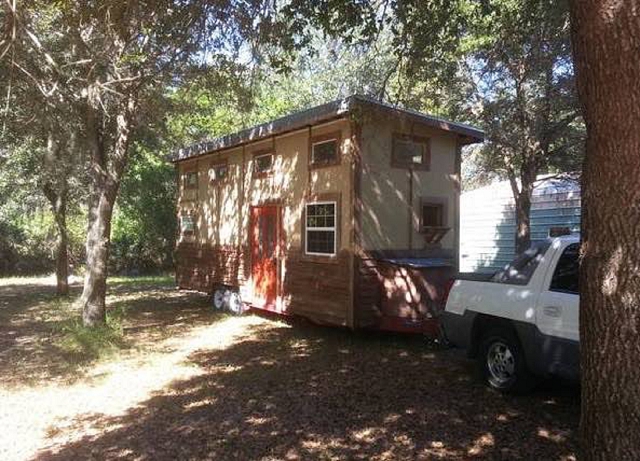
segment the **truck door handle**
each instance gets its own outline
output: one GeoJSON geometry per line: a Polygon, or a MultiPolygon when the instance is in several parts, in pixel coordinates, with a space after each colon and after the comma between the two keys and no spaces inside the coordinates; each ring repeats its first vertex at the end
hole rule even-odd
{"type": "Polygon", "coordinates": [[[562,307],[558,306],[546,306],[544,307],[543,308],[543,312],[546,316],[558,318],[561,317],[562,313],[562,307]]]}

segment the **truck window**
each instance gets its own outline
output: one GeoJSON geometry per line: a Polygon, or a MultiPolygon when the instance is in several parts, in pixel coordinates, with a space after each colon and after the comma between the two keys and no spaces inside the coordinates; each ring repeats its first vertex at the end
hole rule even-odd
{"type": "Polygon", "coordinates": [[[519,285],[527,285],[542,258],[551,244],[547,241],[533,243],[530,248],[523,253],[519,254],[512,262],[494,274],[491,280],[492,282],[519,285]]]}
{"type": "Polygon", "coordinates": [[[575,243],[566,247],[559,259],[550,284],[549,290],[579,294],[579,244],[575,243]]]}

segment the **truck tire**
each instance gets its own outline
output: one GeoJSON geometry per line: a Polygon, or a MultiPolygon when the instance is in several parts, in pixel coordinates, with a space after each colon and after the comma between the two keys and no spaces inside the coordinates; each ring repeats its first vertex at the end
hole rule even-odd
{"type": "Polygon", "coordinates": [[[527,366],[522,348],[514,332],[504,328],[490,329],[482,338],[478,360],[481,374],[483,379],[488,386],[503,393],[520,394],[531,391],[537,383],[527,366]]]}

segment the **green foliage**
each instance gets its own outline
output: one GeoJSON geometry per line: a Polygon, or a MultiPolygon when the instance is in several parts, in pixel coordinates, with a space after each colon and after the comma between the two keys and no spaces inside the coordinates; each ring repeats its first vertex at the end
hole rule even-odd
{"type": "MultiPolygon", "coordinates": [[[[51,273],[54,267],[55,247],[57,229],[48,203],[41,190],[40,175],[42,160],[42,152],[30,137],[22,144],[12,145],[4,158],[0,159],[0,275],[22,275],[51,273]]],[[[69,247],[72,263],[79,264],[83,259],[86,224],[84,213],[75,205],[67,221],[69,236],[69,247]]]]}
{"type": "Polygon", "coordinates": [[[57,327],[62,336],[57,340],[56,344],[66,356],[68,360],[79,363],[88,362],[107,357],[126,347],[127,343],[124,338],[122,324],[127,310],[123,307],[118,307],[107,311],[107,320],[105,325],[90,327],[83,326],[81,319],[74,317],[61,322],[57,327]]]}
{"type": "Polygon", "coordinates": [[[139,290],[148,287],[172,287],[175,283],[175,279],[173,276],[164,274],[165,275],[149,275],[132,277],[128,276],[117,276],[109,277],[108,284],[113,287],[128,287],[132,286],[139,290]]]}
{"type": "Polygon", "coordinates": [[[112,225],[112,243],[110,255],[110,268],[112,273],[145,273],[169,270],[173,268],[173,253],[175,242],[177,221],[175,209],[176,191],[175,169],[156,152],[139,143],[135,147],[131,163],[123,180],[112,225]]]}

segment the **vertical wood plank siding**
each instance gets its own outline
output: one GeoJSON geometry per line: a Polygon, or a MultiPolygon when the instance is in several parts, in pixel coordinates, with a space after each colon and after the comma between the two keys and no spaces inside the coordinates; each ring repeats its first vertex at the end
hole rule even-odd
{"type": "Polygon", "coordinates": [[[284,293],[288,313],[302,315],[317,322],[338,325],[348,326],[348,311],[347,307],[351,299],[350,252],[346,250],[340,251],[333,262],[320,262],[305,257],[300,249],[288,250],[285,263],[286,271],[283,283],[284,293]]]}
{"type": "Polygon", "coordinates": [[[356,256],[354,280],[355,292],[355,326],[359,328],[371,328],[377,325],[381,317],[382,275],[376,260],[368,255],[362,254],[356,256]]]}

